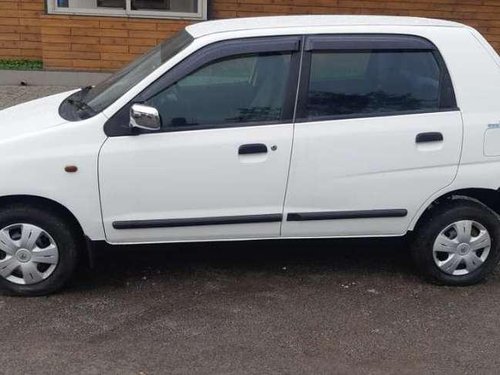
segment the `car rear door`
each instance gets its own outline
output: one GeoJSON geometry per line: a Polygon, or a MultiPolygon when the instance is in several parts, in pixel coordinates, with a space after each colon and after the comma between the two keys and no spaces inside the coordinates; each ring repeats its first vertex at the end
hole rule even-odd
{"type": "Polygon", "coordinates": [[[283,224],[282,235],[288,237],[401,235],[405,233],[412,217],[427,198],[452,182],[457,172],[462,142],[462,121],[445,64],[435,46],[423,38],[404,35],[331,35],[309,37],[306,42],[289,181],[284,211],[286,220],[283,224]]]}
{"type": "Polygon", "coordinates": [[[280,235],[283,205],[289,168],[293,131],[293,115],[300,59],[300,37],[288,37],[243,39],[217,43],[202,49],[174,68],[133,101],[154,107],[159,111],[162,121],[162,129],[158,132],[132,132],[129,127],[129,111],[131,103],[114,116],[105,127],[109,137],[101,149],[99,160],[99,180],[103,218],[107,241],[114,243],[156,242],[250,238],[272,238],[280,235]]]}

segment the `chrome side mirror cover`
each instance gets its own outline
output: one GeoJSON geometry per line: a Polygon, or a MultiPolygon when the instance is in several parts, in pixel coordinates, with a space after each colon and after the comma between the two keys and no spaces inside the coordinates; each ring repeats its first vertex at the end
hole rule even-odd
{"type": "Polygon", "coordinates": [[[161,129],[161,119],[159,113],[157,109],[153,107],[141,104],[133,104],[130,110],[130,121],[129,126],[132,128],[136,128],[143,129],[151,131],[155,131],[161,129]]]}

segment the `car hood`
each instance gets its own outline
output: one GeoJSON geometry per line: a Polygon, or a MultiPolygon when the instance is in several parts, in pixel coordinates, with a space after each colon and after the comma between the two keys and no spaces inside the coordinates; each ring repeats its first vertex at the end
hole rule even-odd
{"type": "Polygon", "coordinates": [[[41,131],[45,129],[57,126],[68,122],[60,116],[58,110],[61,102],[73,92],[78,90],[69,91],[20,104],[0,111],[0,142],[6,139],[41,131]]]}

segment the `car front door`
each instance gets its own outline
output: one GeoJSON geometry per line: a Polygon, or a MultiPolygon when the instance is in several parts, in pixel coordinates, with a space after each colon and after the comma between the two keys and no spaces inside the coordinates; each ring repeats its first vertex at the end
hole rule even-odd
{"type": "Polygon", "coordinates": [[[126,243],[279,237],[292,142],[294,104],[300,58],[300,37],[278,37],[235,40],[213,44],[195,53],[171,70],[110,119],[105,129],[109,137],[101,149],[99,160],[99,180],[103,220],[107,241],[114,243],[126,243]],[[162,122],[161,130],[156,132],[140,131],[129,129],[129,109],[134,102],[157,108],[162,122]]]}
{"type": "Polygon", "coordinates": [[[452,182],[457,172],[462,141],[462,118],[456,104],[450,79],[445,64],[435,46],[424,38],[402,35],[339,35],[311,37],[306,41],[291,168],[285,206],[286,219],[283,224],[283,235],[289,237],[401,235],[405,233],[413,216],[422,204],[431,196],[452,182]]]}

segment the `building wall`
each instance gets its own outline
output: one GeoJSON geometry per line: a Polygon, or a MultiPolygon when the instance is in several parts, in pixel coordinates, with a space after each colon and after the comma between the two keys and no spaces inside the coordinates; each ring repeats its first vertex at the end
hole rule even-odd
{"type": "MultiPolygon", "coordinates": [[[[107,71],[116,69],[161,41],[190,22],[175,20],[53,15],[45,14],[44,0],[0,0],[0,58],[16,58],[43,59],[44,65],[47,69],[101,70],[107,71]]],[[[479,29],[499,52],[500,50],[500,0],[324,0],[209,0],[209,19],[286,14],[378,14],[428,17],[447,19],[465,23],[479,29]]]]}
{"type": "Polygon", "coordinates": [[[42,49],[40,27],[40,17],[44,12],[44,5],[43,0],[0,0],[0,58],[33,59],[40,60],[42,57],[42,49]]]}
{"type": "Polygon", "coordinates": [[[50,69],[99,70],[107,71],[116,69],[137,56],[145,52],[167,37],[189,24],[185,21],[169,20],[156,20],[132,18],[98,17],[46,15],[41,18],[41,36],[44,67],[50,69]]]}

